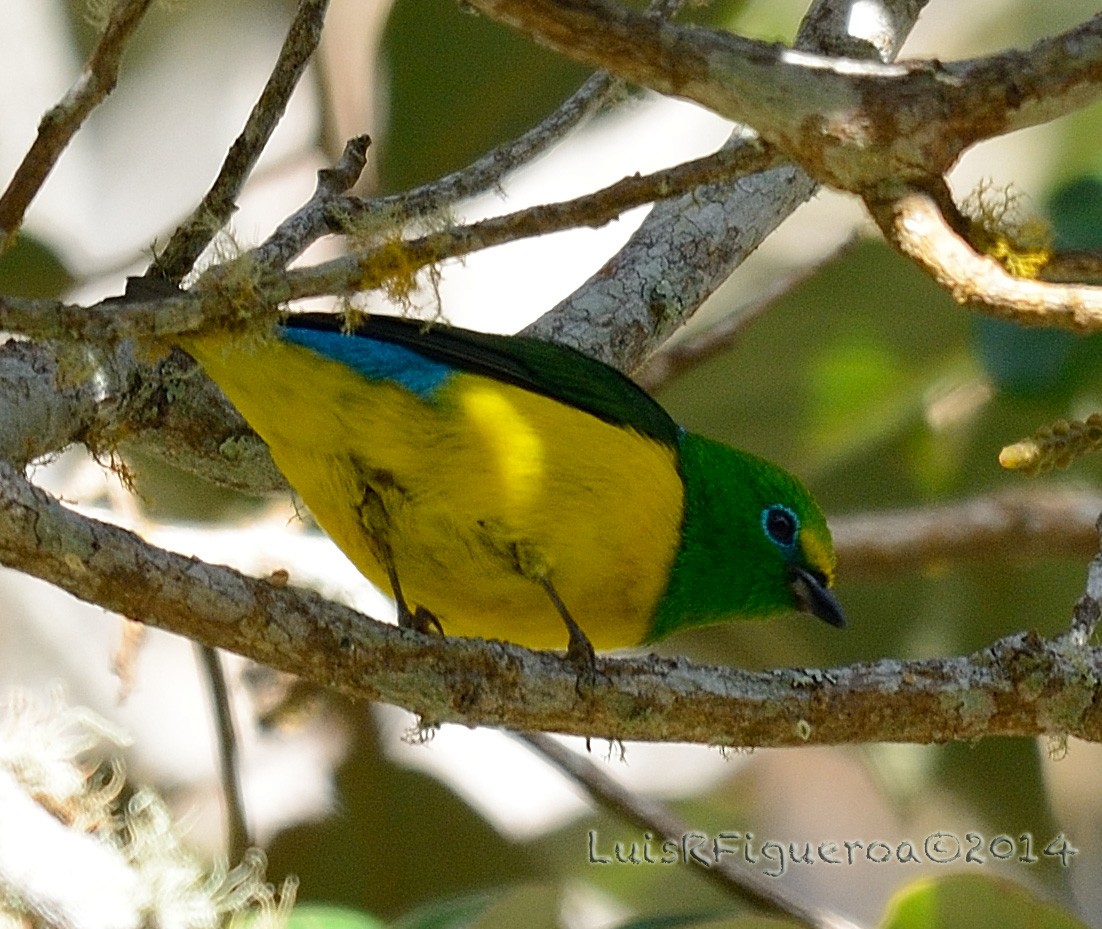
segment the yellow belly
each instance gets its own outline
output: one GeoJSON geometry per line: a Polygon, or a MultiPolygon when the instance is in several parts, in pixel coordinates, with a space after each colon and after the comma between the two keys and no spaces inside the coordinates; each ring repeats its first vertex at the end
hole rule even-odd
{"type": "Polygon", "coordinates": [[[183,342],[271,449],[273,459],[328,534],[370,580],[389,592],[388,578],[364,519],[364,490],[369,481],[385,510],[394,566],[408,606],[430,609],[447,634],[502,639],[537,648],[565,648],[568,638],[562,621],[536,576],[546,576],[593,645],[599,650],[637,644],[645,638],[677,550],[682,516],[682,484],[671,448],[534,393],[476,375],[458,374],[427,399],[391,382],[370,380],[341,364],[277,339],[235,343],[221,336],[183,342]]]}

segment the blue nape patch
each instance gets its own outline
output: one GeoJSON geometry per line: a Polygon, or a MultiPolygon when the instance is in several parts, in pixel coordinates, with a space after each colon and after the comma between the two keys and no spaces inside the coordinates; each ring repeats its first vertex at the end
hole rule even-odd
{"type": "Polygon", "coordinates": [[[364,337],[309,329],[280,327],[280,334],[284,339],[351,368],[370,380],[391,381],[427,399],[449,379],[455,369],[446,364],[428,359],[405,347],[387,342],[364,337]]]}

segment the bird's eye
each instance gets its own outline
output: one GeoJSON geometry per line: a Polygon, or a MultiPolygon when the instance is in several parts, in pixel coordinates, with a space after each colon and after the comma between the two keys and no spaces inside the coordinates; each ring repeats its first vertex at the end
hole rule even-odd
{"type": "Polygon", "coordinates": [[[761,516],[763,531],[770,540],[779,547],[787,551],[795,548],[799,527],[799,519],[792,510],[782,504],[775,504],[763,509],[761,516]]]}

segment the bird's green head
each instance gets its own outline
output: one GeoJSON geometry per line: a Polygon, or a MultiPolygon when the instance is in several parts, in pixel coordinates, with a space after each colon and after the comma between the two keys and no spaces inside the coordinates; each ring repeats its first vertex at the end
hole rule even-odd
{"type": "Polygon", "coordinates": [[[658,639],[684,627],[732,619],[765,618],[794,610],[812,613],[835,627],[845,626],[844,614],[831,591],[836,557],[823,512],[799,480],[770,462],[691,433],[683,433],[678,444],[685,495],[681,541],[665,594],[656,613],[649,639],[658,639]]]}

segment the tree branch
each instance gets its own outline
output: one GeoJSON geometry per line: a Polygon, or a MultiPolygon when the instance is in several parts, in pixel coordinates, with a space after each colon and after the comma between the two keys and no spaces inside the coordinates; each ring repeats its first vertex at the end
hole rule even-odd
{"type": "MultiPolygon", "coordinates": [[[[566,201],[532,207],[466,225],[456,226],[406,241],[387,243],[306,268],[291,270],[279,276],[279,284],[269,290],[261,280],[262,291],[279,301],[376,289],[426,267],[496,245],[570,228],[600,227],[631,208],[693,189],[720,176],[727,179],[758,171],[773,164],[779,156],[761,146],[751,145],[725,150],[648,175],[627,177],[601,190],[566,201]]],[[[348,197],[334,206],[348,217],[348,222],[353,228],[367,205],[348,197]]]]}
{"type": "MultiPolygon", "coordinates": [[[[705,184],[677,198],[657,203],[625,246],[580,288],[526,329],[526,333],[570,345],[625,371],[634,371],[683,324],[793,210],[814,194],[818,184],[797,166],[784,166],[739,180],[705,184]]],[[[801,50],[892,60],[927,0],[887,0],[879,6],[884,16],[872,30],[862,26],[862,19],[851,15],[853,3],[836,0],[815,0],[798,31],[795,44],[801,50]]],[[[737,127],[725,147],[733,149],[760,142],[747,127],[737,127]]],[[[742,324],[728,319],[728,332],[737,330],[742,324]]],[[[744,322],[751,313],[740,313],[744,322]]]]}
{"type": "MultiPolygon", "coordinates": [[[[164,345],[175,335],[210,326],[241,327],[244,309],[248,324],[263,326],[265,317],[274,322],[283,303],[315,296],[342,295],[384,287],[396,279],[407,279],[424,267],[495,245],[574,227],[603,225],[633,207],[689,190],[719,177],[733,178],[774,163],[777,155],[757,145],[722,151],[648,175],[628,177],[599,191],[566,201],[534,207],[467,225],[453,227],[406,241],[393,241],[309,267],[289,271],[259,269],[249,256],[211,268],[190,291],[142,298],[112,298],[90,308],[56,301],[0,297],[0,327],[32,338],[76,340],[103,346],[131,339],[143,344],[164,345]]],[[[334,207],[353,224],[364,203],[353,198],[338,198],[334,207]]],[[[366,144],[366,137],[350,142],[366,144]]]]}
{"type": "Polygon", "coordinates": [[[84,349],[66,349],[58,344],[11,340],[0,346],[0,458],[22,470],[34,461],[46,458],[79,441],[106,458],[116,449],[140,443],[143,451],[225,487],[255,495],[290,491],[263,443],[190,357],[176,351],[153,366],[138,360],[125,344],[92,360],[84,349]],[[94,365],[96,377],[88,376],[94,365]]]}
{"type": "Polygon", "coordinates": [[[993,494],[937,505],[832,518],[831,524],[841,572],[848,578],[860,575],[880,576],[935,561],[983,560],[988,558],[1089,557],[1098,549],[1097,519],[1102,510],[1102,494],[1056,488],[1043,491],[1017,491],[993,494]]]}
{"type": "Polygon", "coordinates": [[[265,242],[250,252],[251,259],[264,266],[283,267],[324,234],[344,232],[350,211],[362,219],[373,216],[385,219],[387,226],[396,231],[404,225],[436,215],[459,200],[484,192],[499,184],[506,174],[534,158],[607,102],[615,82],[603,71],[592,76],[547,119],[516,139],[482,156],[464,168],[407,192],[365,200],[353,198],[337,203],[338,196],[352,186],[359,174],[338,190],[325,190],[320,187],[310,201],[285,220],[265,242]]]}
{"type": "Polygon", "coordinates": [[[46,113],[40,123],[38,135],[0,198],[0,254],[5,250],[20,227],[27,209],[70,141],[90,113],[115,87],[122,56],[128,42],[153,0],[121,0],[113,7],[103,33],[93,49],[79,77],[59,103],[46,113]]]}
{"type": "Polygon", "coordinates": [[[952,63],[929,61],[886,64],[807,53],[722,32],[651,21],[613,0],[470,0],[471,5],[497,20],[520,30],[552,49],[662,93],[694,100],[733,120],[747,124],[821,182],[855,192],[943,175],[974,142],[1042,122],[1090,103],[1102,93],[1102,14],[1056,37],[1041,40],[1030,49],[952,63]]]}
{"type": "Polygon", "coordinates": [[[76,514],[30,483],[10,466],[0,463],[0,561],[121,614],[242,655],[360,699],[395,703],[421,715],[424,724],[445,722],[561,732],[601,738],[696,742],[719,745],[776,746],[864,741],[935,742],[998,735],[1067,735],[1102,741],[1102,649],[1082,649],[1066,638],[1049,643],[1029,633],[1009,637],[971,656],[921,661],[886,661],[824,671],[792,670],[757,672],[692,665],[684,660],[653,657],[597,660],[598,683],[580,695],[575,671],[558,656],[502,643],[424,635],[377,622],[310,592],[246,577],[234,571],[156,549],[131,532],[76,514]]]}
{"type": "Polygon", "coordinates": [[[228,861],[241,861],[253,843],[250,831],[242,792],[238,737],[225,670],[218,649],[196,644],[194,648],[197,662],[205,678],[210,699],[218,757],[219,777],[225,811],[225,854],[228,861]]]}
{"type": "MultiPolygon", "coordinates": [[[[350,214],[360,222],[376,218],[394,232],[409,224],[424,228],[426,219],[437,216],[460,201],[488,191],[500,185],[507,174],[536,158],[616,97],[621,85],[606,72],[600,71],[592,75],[548,117],[516,138],[481,156],[463,168],[411,190],[387,196],[368,199],[350,198],[341,203],[333,202],[336,195],[350,188],[355,180],[336,191],[318,190],[309,202],[285,220],[265,242],[249,253],[252,260],[267,267],[284,267],[317,239],[326,234],[344,232],[350,214]]],[[[683,0],[653,0],[645,15],[661,18],[672,17],[683,4],[683,0]]]]}
{"type": "Polygon", "coordinates": [[[980,253],[959,233],[960,222],[951,222],[947,216],[956,217],[956,210],[943,186],[936,185],[933,192],[913,189],[886,201],[870,198],[867,203],[872,214],[891,243],[938,281],[957,301],[999,318],[1009,319],[1024,325],[1046,325],[1084,333],[1102,330],[1102,287],[1079,284],[1067,284],[1017,277],[1011,274],[996,260],[980,253]]]}
{"type": "Polygon", "coordinates": [[[220,171],[211,188],[193,213],[175,232],[148,272],[177,285],[189,271],[214,236],[229,220],[236,208],[236,201],[247,179],[286,109],[287,104],[319,42],[329,0],[301,0],[273,70],[241,133],[230,148],[220,171]]]}

